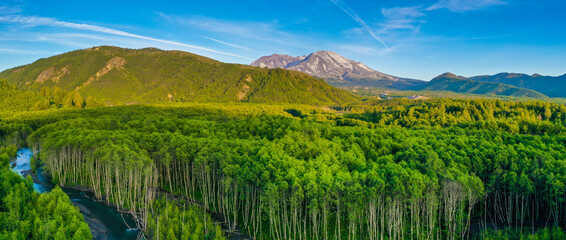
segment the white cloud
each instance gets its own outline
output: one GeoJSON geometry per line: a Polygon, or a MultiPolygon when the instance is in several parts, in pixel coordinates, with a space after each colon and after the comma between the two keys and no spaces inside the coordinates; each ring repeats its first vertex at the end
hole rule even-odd
{"type": "Polygon", "coordinates": [[[0,14],[12,14],[20,12],[22,10],[18,7],[14,7],[0,6],[0,14]]]}
{"type": "Polygon", "coordinates": [[[427,35],[421,32],[421,27],[426,23],[427,15],[434,14],[433,11],[441,9],[448,9],[449,11],[458,12],[477,10],[491,6],[506,4],[501,0],[436,0],[438,1],[429,7],[419,6],[385,8],[381,9],[381,13],[385,19],[377,24],[381,27],[377,32],[382,36],[386,37],[398,45],[403,44],[405,45],[418,44],[423,41],[446,41],[449,39],[439,36],[433,36],[427,35]]]}
{"type": "Polygon", "coordinates": [[[16,49],[12,48],[8,48],[0,47],[0,52],[13,54],[26,55],[33,55],[44,54],[47,52],[43,51],[35,51],[16,49]]]}
{"type": "Polygon", "coordinates": [[[380,13],[385,17],[385,21],[379,24],[382,27],[379,31],[380,34],[394,34],[392,32],[399,33],[399,31],[407,33],[413,35],[420,32],[420,27],[425,21],[421,18],[425,16],[422,6],[414,6],[410,7],[383,8],[380,13]]]}
{"type": "Polygon", "coordinates": [[[381,56],[385,56],[393,53],[398,51],[399,50],[403,48],[406,48],[404,49],[406,52],[406,49],[408,46],[402,44],[398,44],[386,49],[385,49],[378,54],[381,56]]]}
{"type": "Polygon", "coordinates": [[[382,49],[377,49],[373,47],[356,44],[336,44],[332,47],[341,51],[340,52],[345,54],[350,53],[351,55],[372,56],[385,56],[392,53],[396,51],[401,47],[403,46],[399,45],[395,45],[388,48],[382,49]]]}
{"type": "Polygon", "coordinates": [[[159,17],[169,22],[198,29],[204,31],[229,35],[231,37],[235,37],[273,42],[287,45],[296,41],[290,41],[294,36],[285,32],[278,30],[277,26],[273,23],[241,21],[232,21],[203,17],[191,16],[183,17],[161,13],[158,13],[159,17]]]}
{"type": "Polygon", "coordinates": [[[267,55],[275,53],[284,53],[288,52],[302,54],[306,51],[316,51],[324,47],[319,44],[323,41],[310,34],[306,35],[284,31],[277,21],[263,22],[232,20],[219,19],[199,16],[179,16],[162,13],[157,14],[163,20],[169,23],[185,27],[192,32],[205,32],[200,34],[206,36],[214,36],[215,39],[234,39],[231,41],[243,42],[254,47],[250,50],[251,54],[259,56],[267,55]]]}
{"type": "Polygon", "coordinates": [[[341,0],[329,0],[333,3],[352,18],[355,21],[365,30],[375,39],[379,42],[386,48],[388,48],[388,45],[368,26],[364,20],[360,18],[354,10],[349,7],[346,3],[341,0]]]}
{"type": "Polygon", "coordinates": [[[357,44],[336,44],[332,46],[335,49],[340,50],[340,53],[343,54],[348,53],[352,53],[352,55],[356,55],[373,56],[380,54],[380,51],[374,47],[361,45],[357,44]]]}
{"type": "Polygon", "coordinates": [[[425,9],[429,11],[441,9],[447,9],[453,12],[462,12],[476,10],[491,6],[500,5],[506,4],[506,2],[499,0],[440,0],[436,3],[425,9]]]}
{"type": "Polygon", "coordinates": [[[425,15],[422,11],[422,6],[414,6],[412,7],[402,7],[388,8],[383,8],[381,12],[384,17],[393,19],[406,18],[415,18],[420,17],[425,15]]]}
{"type": "Polygon", "coordinates": [[[51,18],[31,16],[33,17],[12,15],[10,16],[0,16],[0,22],[7,22],[24,24],[32,26],[45,26],[66,28],[78,30],[84,30],[119,36],[132,38],[144,40],[183,47],[185,48],[196,49],[208,52],[229,56],[250,60],[254,59],[230,53],[215,50],[203,47],[167,40],[154,38],[109,28],[88,24],[84,24],[61,21],[51,18]]]}
{"type": "Polygon", "coordinates": [[[425,21],[423,20],[407,19],[389,19],[379,24],[381,27],[379,31],[377,31],[381,34],[395,34],[400,32],[398,31],[402,31],[407,32],[411,34],[415,34],[420,32],[420,28],[423,23],[425,23],[425,21]]]}

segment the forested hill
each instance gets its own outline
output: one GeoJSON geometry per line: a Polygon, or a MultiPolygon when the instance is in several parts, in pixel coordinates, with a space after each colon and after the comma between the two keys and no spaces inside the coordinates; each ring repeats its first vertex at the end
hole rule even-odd
{"type": "Polygon", "coordinates": [[[332,105],[357,102],[358,98],[345,91],[332,87],[321,80],[300,72],[277,69],[264,69],[243,65],[222,63],[208,58],[182,51],[165,51],[153,48],[139,49],[128,49],[106,46],[101,46],[67,53],[39,60],[33,63],[0,72],[0,79],[6,78],[7,82],[21,89],[37,91],[63,104],[63,98],[71,99],[76,98],[83,100],[89,97],[102,101],[109,105],[141,103],[171,102],[243,102],[298,103],[314,105],[332,105]]]}
{"type": "Polygon", "coordinates": [[[34,110],[40,110],[49,108],[50,104],[49,99],[39,94],[33,92],[25,91],[20,90],[8,84],[4,80],[0,80],[0,111],[11,111],[34,110]]]}
{"type": "Polygon", "coordinates": [[[537,98],[548,98],[544,94],[531,90],[500,83],[480,82],[472,80],[449,73],[445,73],[433,79],[420,90],[443,91],[450,91],[458,93],[484,94],[504,96],[537,98]]]}

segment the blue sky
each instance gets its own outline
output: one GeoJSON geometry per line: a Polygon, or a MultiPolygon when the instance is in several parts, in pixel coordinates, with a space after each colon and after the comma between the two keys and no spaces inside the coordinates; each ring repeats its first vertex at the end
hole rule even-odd
{"type": "Polygon", "coordinates": [[[566,1],[546,0],[432,0],[423,1],[405,0],[312,0],[266,1],[252,0],[230,1],[211,0],[205,1],[125,1],[1,0],[0,5],[0,70],[30,63],[40,58],[91,46],[110,45],[132,48],[153,47],[188,51],[222,61],[247,64],[264,55],[282,53],[297,56],[320,50],[332,50],[349,58],[362,62],[379,71],[397,76],[428,80],[446,71],[465,76],[492,74],[502,72],[539,73],[545,75],[561,75],[566,73],[566,1]]]}

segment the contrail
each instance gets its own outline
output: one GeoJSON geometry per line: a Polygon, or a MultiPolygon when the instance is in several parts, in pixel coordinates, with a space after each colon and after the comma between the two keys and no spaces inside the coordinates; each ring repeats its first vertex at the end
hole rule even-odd
{"type": "Polygon", "coordinates": [[[354,10],[349,7],[346,3],[341,0],[329,0],[333,3],[347,14],[363,28],[375,39],[382,44],[385,48],[389,48],[387,44],[376,34],[373,31],[357,14],[354,10]]]}
{"type": "Polygon", "coordinates": [[[11,16],[0,16],[0,22],[14,22],[26,24],[61,27],[80,30],[85,30],[109,34],[113,35],[122,36],[146,40],[179,46],[189,48],[196,49],[218,54],[241,58],[248,60],[255,60],[253,59],[235,54],[219,51],[203,47],[167,40],[154,38],[131,33],[126,32],[110,28],[103,27],[89,24],[83,24],[61,21],[52,18],[42,17],[11,16]]]}
{"type": "Polygon", "coordinates": [[[212,38],[204,36],[201,36],[204,38],[221,44],[233,47],[238,48],[245,50],[250,50],[249,48],[234,44],[228,43],[212,38]]]}

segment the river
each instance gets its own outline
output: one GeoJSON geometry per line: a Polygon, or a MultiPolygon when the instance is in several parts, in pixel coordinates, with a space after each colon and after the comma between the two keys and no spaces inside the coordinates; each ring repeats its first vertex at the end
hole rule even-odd
{"type": "MultiPolygon", "coordinates": [[[[103,202],[95,201],[91,193],[69,188],[61,188],[69,197],[75,206],[77,206],[83,215],[93,234],[94,239],[99,240],[134,240],[141,236],[140,232],[136,229],[132,229],[128,226],[135,228],[135,222],[129,214],[124,214],[119,212],[113,207],[107,205],[103,202]]],[[[29,148],[23,148],[18,151],[16,160],[12,162],[13,170],[23,177],[31,174],[30,158],[34,155],[29,148]]],[[[42,169],[38,169],[34,178],[34,188],[37,192],[42,193],[50,192],[54,187],[50,182],[48,177],[43,173],[42,169]]]]}

